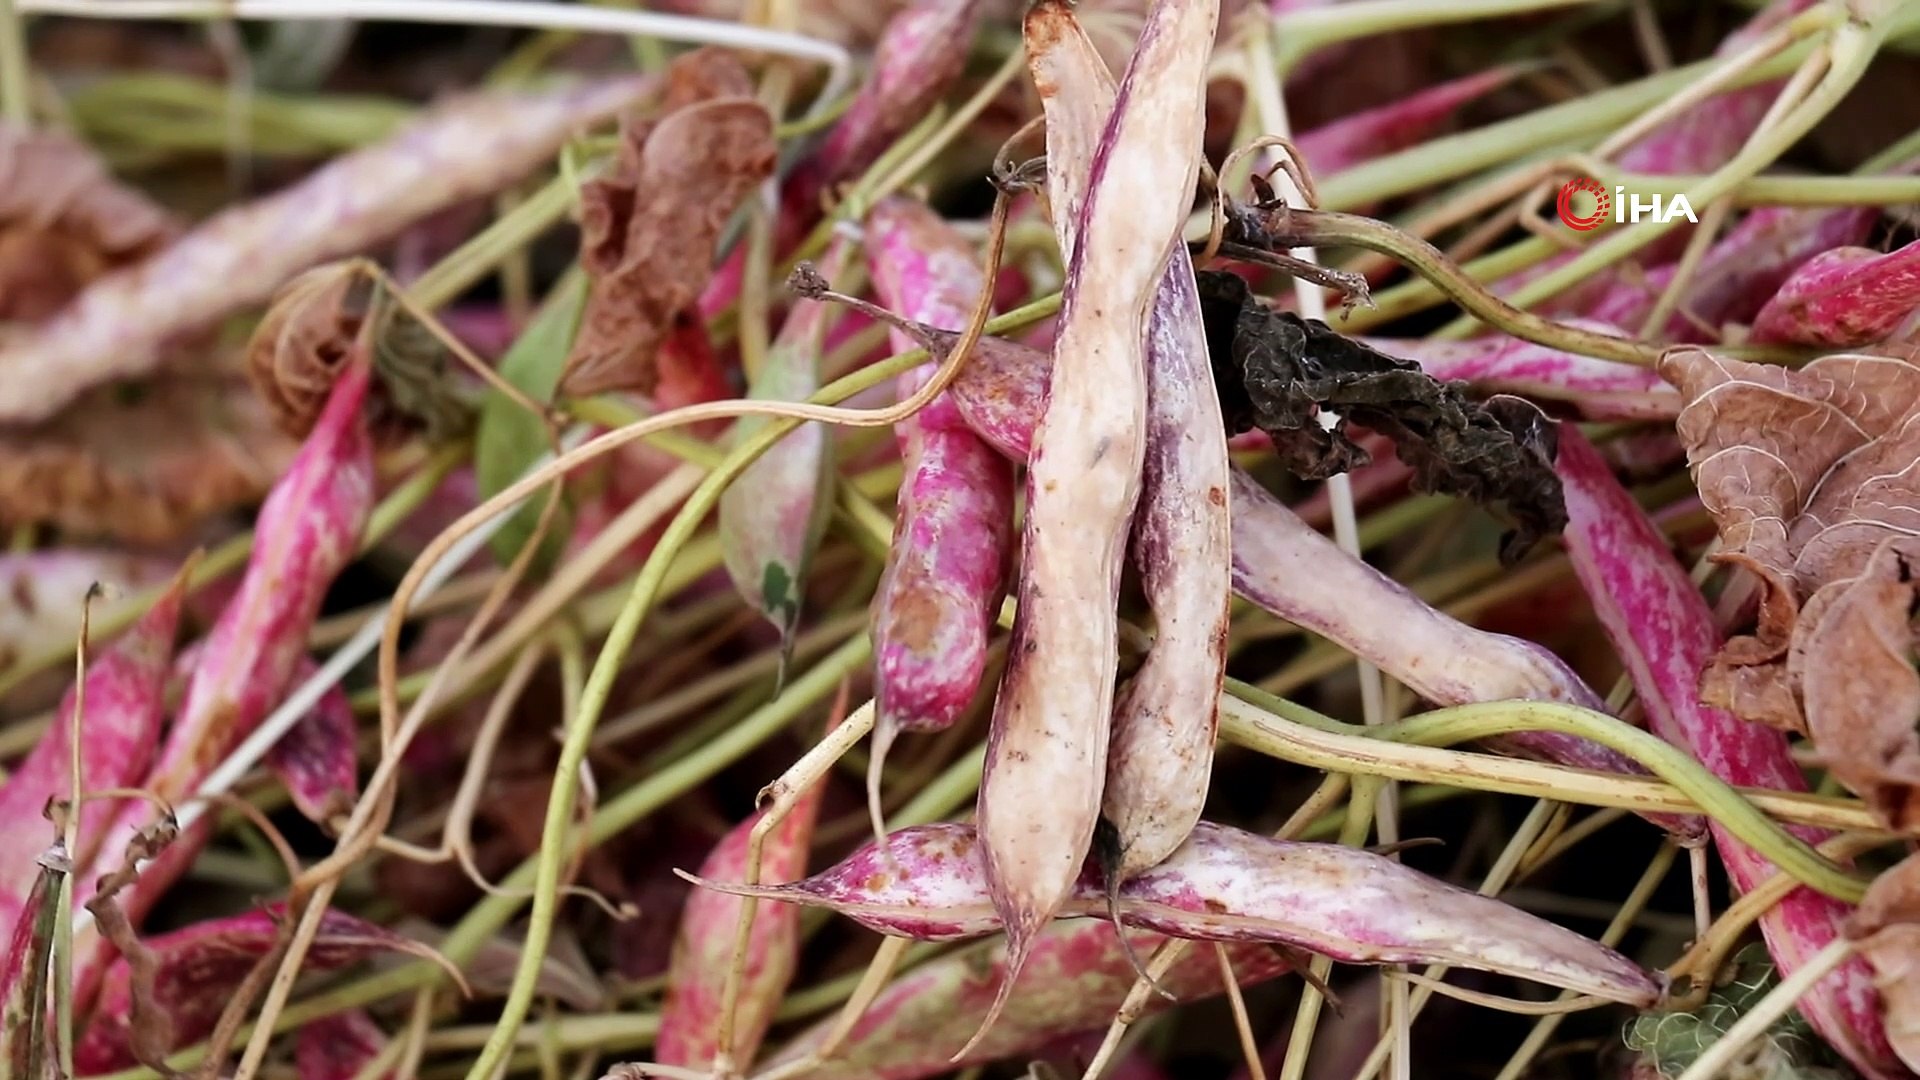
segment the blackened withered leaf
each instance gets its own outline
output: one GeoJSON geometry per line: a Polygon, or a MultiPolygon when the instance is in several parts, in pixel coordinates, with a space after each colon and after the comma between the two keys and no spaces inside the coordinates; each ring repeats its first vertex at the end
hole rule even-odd
{"type": "Polygon", "coordinates": [[[1412,362],[1392,357],[1338,333],[1324,323],[1273,309],[1255,299],[1243,278],[1224,272],[1204,271],[1196,273],[1214,372],[1230,434],[1257,427],[1268,435],[1287,469],[1304,479],[1324,479],[1368,463],[1370,455],[1346,433],[1349,421],[1391,438],[1400,459],[1413,470],[1415,490],[1462,496],[1509,518],[1515,529],[1502,542],[1501,559],[1515,562],[1541,537],[1558,531],[1567,523],[1561,484],[1552,467],[1558,441],[1556,424],[1525,399],[1500,394],[1483,403],[1466,396],[1464,384],[1437,381],[1412,362]],[[1330,430],[1320,423],[1321,410],[1336,412],[1341,419],[1330,430]]]}

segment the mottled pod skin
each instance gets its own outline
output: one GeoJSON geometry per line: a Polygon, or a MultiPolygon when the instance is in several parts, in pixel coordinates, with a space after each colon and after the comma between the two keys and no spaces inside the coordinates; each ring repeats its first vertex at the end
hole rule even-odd
{"type": "MultiPolygon", "coordinates": [[[[806,572],[828,521],[834,458],[828,426],[812,421],[797,426],[748,467],[722,494],[719,505],[719,529],[725,566],[740,594],[781,633],[783,642],[789,640],[799,616],[806,572]]],[[[755,377],[749,395],[753,399],[789,402],[805,401],[819,389],[819,363],[831,309],[827,304],[802,301],[789,312],[755,377]]],[[[850,259],[850,244],[838,237],[823,259],[821,270],[831,281],[843,275],[850,259]]],[[[750,416],[739,419],[731,436],[736,446],[766,427],[769,418],[750,416]]]]}
{"type": "MultiPolygon", "coordinates": [[[[816,1075],[842,1080],[910,1080],[951,1074],[957,1064],[972,1065],[1029,1053],[1065,1035],[1107,1027],[1138,978],[1112,925],[1101,921],[1060,922],[1043,930],[1033,942],[1003,1018],[991,1031],[957,1059],[955,1053],[993,1007],[999,988],[1011,980],[1007,950],[1001,941],[984,942],[922,965],[893,979],[863,1014],[843,1046],[816,1075]]],[[[1158,983],[1181,1003],[1224,993],[1218,962],[1209,950],[1189,950],[1158,983]]],[[[1227,947],[1236,980],[1245,987],[1274,978],[1289,969],[1275,951],[1263,945],[1234,944],[1227,947]]],[[[832,1018],[802,1033],[769,1062],[770,1068],[801,1059],[825,1042],[832,1018]]],[[[1167,939],[1145,931],[1127,931],[1134,952],[1145,956],[1167,939]]],[[[1145,1004],[1149,1014],[1169,1005],[1157,994],[1145,1004]]]]}
{"type": "Polygon", "coordinates": [[[298,273],[334,258],[364,251],[411,223],[446,206],[501,190],[549,161],[565,142],[581,129],[614,116],[642,98],[656,82],[650,77],[623,77],[537,93],[477,93],[447,102],[384,141],[341,157],[279,193],[217,214],[150,259],[98,279],[57,315],[0,347],[0,369],[10,373],[0,388],[0,424],[45,420],[88,386],[149,371],[162,360],[167,342],[243,308],[264,302],[298,273]]]}
{"type": "Polygon", "coordinates": [[[1104,785],[1117,661],[1117,599],[1130,526],[1140,492],[1147,418],[1146,345],[1148,314],[1187,211],[1182,200],[1167,200],[1167,191],[1190,191],[1197,177],[1204,124],[1205,78],[1219,12],[1215,0],[1162,1],[1149,14],[1095,156],[1068,274],[1054,351],[1055,371],[1029,462],[1018,605],[1007,667],[995,703],[977,812],[989,881],[1009,937],[1011,988],[1026,946],[1063,901],[1090,847],[1104,785]]]}
{"type": "MultiPolygon", "coordinates": [[[[350,701],[342,687],[335,685],[323,694],[311,712],[294,725],[269,751],[264,764],[281,780],[298,810],[309,819],[324,826],[336,816],[350,811],[358,796],[358,724],[350,701]]],[[[302,683],[317,671],[317,665],[303,658],[291,682],[302,683]]]]}
{"type": "MultiPolygon", "coordinates": [[[[155,956],[154,1007],[168,1016],[174,1050],[208,1035],[236,991],[259,960],[268,955],[283,936],[284,910],[256,910],[232,917],[205,921],[143,941],[155,956]]],[[[75,1063],[82,1075],[94,1075],[137,1065],[131,1047],[133,994],[130,968],[123,958],[106,969],[97,1006],[75,1051],[75,1063]]],[[[408,942],[387,929],[330,909],[321,921],[316,940],[305,961],[305,970],[313,972],[336,971],[379,953],[406,949],[408,942]]]]}
{"type": "MultiPolygon", "coordinates": [[[[1563,702],[1599,710],[1605,703],[1554,654],[1531,642],[1470,627],[1435,609],[1380,572],[1342,552],[1333,541],[1307,525],[1248,474],[1231,468],[1229,488],[1233,590],[1257,606],[1341,645],[1435,703],[1445,705],[1520,698],[1563,702]]],[[[1038,401],[1044,397],[1049,374],[1046,354],[1017,344],[1000,341],[976,351],[951,388],[961,413],[981,436],[1018,462],[1030,452],[1038,401]]],[[[1638,774],[1645,771],[1630,759],[1592,741],[1553,733],[1533,732],[1507,736],[1498,745],[1517,753],[1585,768],[1638,774]]],[[[1661,825],[1692,835],[1695,823],[1661,818],[1661,825]]]]}
{"type": "MultiPolygon", "coordinates": [[[[875,790],[888,748],[901,730],[928,731],[950,727],[975,696],[985,670],[990,636],[1004,596],[1014,509],[1013,468],[967,425],[947,392],[895,428],[903,466],[892,544],[871,608],[876,676],[872,771],[875,790]]],[[[895,196],[873,207],[866,221],[870,274],[882,302],[906,318],[937,327],[954,329],[968,322],[984,281],[972,244],[921,202],[895,196]]],[[[931,362],[901,376],[897,392],[902,399],[917,391],[939,366],[931,362]]],[[[910,349],[920,344],[896,329],[890,336],[896,349],[910,349]]]]}
{"type": "MultiPolygon", "coordinates": [[[[674,945],[655,1056],[658,1063],[698,1069],[712,1065],[719,1053],[718,1032],[726,977],[732,961],[742,904],[740,896],[698,889],[688,897],[674,945]]],[[[752,1061],[781,1004],[796,967],[800,942],[798,909],[787,905],[760,904],[754,912],[734,1021],[730,1060],[740,1068],[752,1061]]],[[[786,882],[804,875],[823,787],[817,785],[800,799],[762,844],[760,879],[786,882]]],[[[718,881],[739,881],[745,877],[751,833],[765,812],[755,813],[726,834],[701,865],[701,876],[718,881]]]]}
{"type": "MultiPolygon", "coordinates": [[[[1170,857],[1120,886],[1116,908],[1121,924],[1188,940],[1268,943],[1296,947],[1354,964],[1441,963],[1506,974],[1642,1007],[1654,1004],[1663,992],[1656,978],[1613,950],[1498,900],[1429,877],[1390,858],[1344,845],[1284,841],[1202,821],[1170,857]]],[[[974,829],[957,823],[906,828],[804,882],[753,889],[758,896],[832,909],[882,933],[922,940],[954,940],[992,933],[1002,926],[988,891],[974,829]]],[[[1100,867],[1086,866],[1060,910],[1061,917],[1109,917],[1100,867]]]]}
{"type": "MultiPolygon", "coordinates": [[[[363,411],[371,376],[370,365],[356,358],[344,368],[313,431],[260,509],[252,554],[238,590],[202,644],[182,702],[144,788],[173,803],[191,795],[198,784],[278,704],[306,656],[307,637],[331,582],[352,559],[375,497],[374,457],[363,411]]],[[[120,899],[134,923],[185,869],[209,833],[213,818],[182,834],[120,899]]],[[[150,803],[122,802],[108,829],[95,865],[118,867],[131,840],[154,816],[150,803]]],[[[92,928],[76,940],[76,956],[85,959],[102,945],[92,928]]],[[[82,904],[94,894],[94,879],[76,881],[76,900],[82,904]]],[[[87,967],[77,964],[77,998],[84,1001],[87,967]]]]}
{"type": "MultiPolygon", "coordinates": [[[[81,739],[82,792],[140,785],[147,774],[165,714],[165,689],[187,582],[181,576],[116,643],[92,659],[86,676],[81,739]]],[[[76,694],[69,689],[50,728],[0,788],[0,894],[0,928],[10,931],[21,918],[28,896],[40,874],[39,858],[57,838],[54,825],[42,816],[49,800],[71,800],[70,763],[76,694]]],[[[103,798],[82,805],[76,850],[68,853],[79,880],[93,878],[107,827],[118,803],[103,798]]],[[[84,601],[84,586],[70,598],[76,606],[84,601]]]]}
{"type": "MultiPolygon", "coordinates": [[[[1707,602],[1629,492],[1616,481],[1599,452],[1576,431],[1564,432],[1556,466],[1564,482],[1569,520],[1565,539],[1577,573],[1612,644],[1624,662],[1655,734],[1687,750],[1727,783],[1785,791],[1809,790],[1783,733],[1700,703],[1696,680],[1722,644],[1707,602]]],[[[1888,1043],[1871,971],[1857,955],[1813,986],[1796,1004],[1811,1026],[1866,1077],[1907,1076],[1888,1043]]],[[[1760,915],[1760,927],[1781,978],[1786,978],[1841,934],[1851,906],[1802,886],[1760,915]]],[[[1777,867],[1719,826],[1711,826],[1715,847],[1736,890],[1750,891],[1777,872],[1777,867]]],[[[1810,829],[1793,830],[1814,844],[1824,838],[1810,829]]]]}
{"type": "MultiPolygon", "coordinates": [[[[1673,420],[1681,405],[1680,394],[1651,368],[1579,355],[1498,333],[1464,341],[1364,338],[1365,343],[1392,356],[1413,360],[1437,380],[1467,382],[1483,393],[1508,393],[1564,402],[1583,418],[1595,420],[1673,420]]],[[[1619,327],[1588,319],[1566,319],[1561,321],[1600,333],[1630,337],[1619,327]]]]}
{"type": "Polygon", "coordinates": [[[1857,247],[1839,247],[1815,256],[1792,274],[1754,319],[1752,341],[1804,344],[1828,348],[1850,348],[1878,343],[1892,334],[1920,308],[1920,241],[1888,253],[1857,247]]]}
{"type": "MultiPolygon", "coordinates": [[[[1142,489],[1132,525],[1132,554],[1155,624],[1154,641],[1138,672],[1117,694],[1101,811],[1113,830],[1112,872],[1117,882],[1153,865],[1177,848],[1200,817],[1208,791],[1218,715],[1203,704],[1217,699],[1224,675],[1230,612],[1230,527],[1227,495],[1228,449],[1190,257],[1183,245],[1175,244],[1152,301],[1146,339],[1147,400],[1142,489]]],[[[1024,26],[1029,62],[1047,115],[1049,203],[1057,209],[1053,224],[1061,250],[1070,260],[1077,246],[1079,221],[1074,211],[1085,203],[1092,162],[1116,91],[1108,71],[1065,3],[1041,3],[1028,10],[1024,26]]]]}

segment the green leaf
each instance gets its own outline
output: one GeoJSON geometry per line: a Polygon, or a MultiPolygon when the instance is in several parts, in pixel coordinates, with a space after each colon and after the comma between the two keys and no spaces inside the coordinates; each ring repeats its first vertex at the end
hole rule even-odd
{"type": "MultiPolygon", "coordinates": [[[[578,326],[587,293],[586,277],[576,266],[551,290],[545,304],[499,362],[499,373],[503,379],[543,405],[551,404],[578,326]]],[[[482,498],[490,497],[514,483],[549,449],[545,428],[539,420],[500,392],[489,392],[482,401],[475,445],[475,472],[482,498]]],[[[535,496],[522,505],[490,541],[496,559],[509,563],[526,545],[537,523],[543,496],[535,496]]],[[[570,529],[570,516],[564,505],[553,529],[535,558],[534,570],[547,570],[558,556],[570,529]]]]}

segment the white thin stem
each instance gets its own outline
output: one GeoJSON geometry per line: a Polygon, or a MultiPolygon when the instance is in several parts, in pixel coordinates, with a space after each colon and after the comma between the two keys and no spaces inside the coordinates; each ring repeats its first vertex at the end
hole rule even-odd
{"type": "Polygon", "coordinates": [[[736,22],[614,7],[529,0],[13,0],[18,12],[116,19],[157,19],[356,20],[500,26],[615,34],[758,51],[823,64],[830,72],[813,108],[826,108],[842,94],[852,77],[851,56],[844,47],[815,37],[736,22]]]}

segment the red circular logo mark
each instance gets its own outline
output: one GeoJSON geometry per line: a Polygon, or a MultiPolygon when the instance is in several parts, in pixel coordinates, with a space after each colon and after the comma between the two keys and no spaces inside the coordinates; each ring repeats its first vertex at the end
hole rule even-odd
{"type": "Polygon", "coordinates": [[[1557,213],[1560,220],[1570,228],[1580,232],[1594,229],[1609,216],[1611,205],[1610,196],[1602,185],[1594,179],[1584,177],[1570,180],[1560,189],[1557,199],[1557,213]],[[1583,191],[1592,194],[1596,202],[1594,210],[1587,216],[1577,216],[1572,210],[1572,200],[1575,193],[1583,191]]]}

